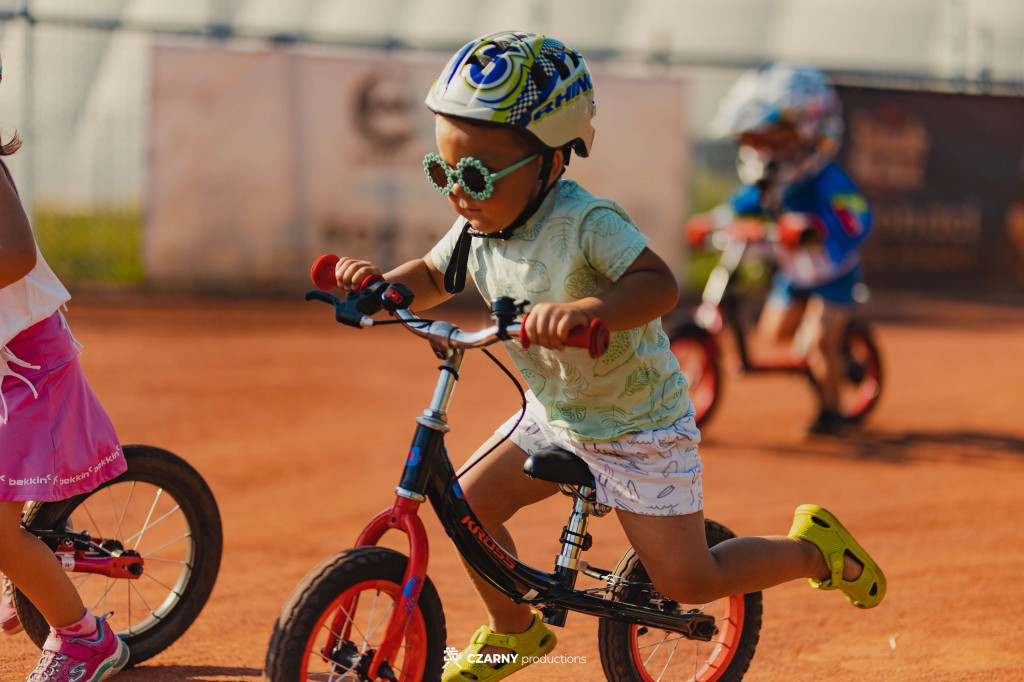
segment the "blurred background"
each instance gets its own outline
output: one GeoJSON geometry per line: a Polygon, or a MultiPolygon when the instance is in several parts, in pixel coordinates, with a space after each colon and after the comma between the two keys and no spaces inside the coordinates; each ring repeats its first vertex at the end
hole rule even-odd
{"type": "Polygon", "coordinates": [[[307,263],[324,250],[362,255],[387,266],[424,253],[451,224],[452,216],[421,176],[420,158],[434,147],[432,119],[421,100],[450,53],[476,35],[511,27],[549,34],[582,51],[595,74],[598,109],[595,154],[569,168],[569,176],[625,207],[677,272],[686,291],[697,290],[702,270],[687,256],[680,230],[687,215],[712,207],[737,184],[732,143],[709,139],[706,129],[721,97],[742,70],[766,61],[788,58],[820,65],[840,85],[848,128],[840,162],[867,195],[876,214],[875,230],[865,249],[865,278],[876,289],[915,289],[1014,298],[1024,290],[1024,13],[1020,0],[628,0],[511,0],[495,5],[463,0],[289,0],[91,0],[1,0],[0,49],[3,59],[0,129],[5,140],[17,129],[26,146],[9,160],[47,260],[72,290],[99,288],[184,292],[293,291],[304,284],[307,263]]]}
{"type": "MultiPolygon", "coordinates": [[[[834,594],[819,603],[801,581],[766,592],[766,619],[750,682],[838,679],[1021,681],[1024,626],[1019,515],[1024,476],[1021,339],[1024,327],[1024,4],[1018,0],[204,0],[0,0],[0,138],[23,137],[22,151],[7,158],[47,261],[74,294],[72,326],[87,348],[82,363],[124,441],[157,443],[186,457],[208,479],[222,509],[226,545],[220,581],[207,609],[181,643],[125,680],[258,680],[271,627],[294,586],[327,552],[346,546],[391,495],[409,433],[437,364],[428,350],[394,327],[357,335],[332,323],[326,306],[302,303],[312,259],[327,251],[374,259],[385,267],[424,253],[453,222],[450,209],[423,178],[422,155],[434,150],[433,121],[422,100],[450,54],[475,36],[511,28],[548,34],[583,52],[594,75],[598,111],[593,155],[571,163],[567,176],[623,205],[679,276],[685,308],[697,297],[714,256],[688,253],[683,227],[688,216],[714,206],[738,185],[733,144],[709,138],[708,125],[726,91],[743,70],[771,60],[799,60],[823,67],[837,85],[845,106],[846,134],[839,161],[868,198],[876,220],[864,247],[864,275],[873,297],[863,311],[876,330],[887,374],[883,402],[867,426],[835,442],[805,441],[802,427],[818,406],[802,375],[727,377],[724,406],[703,436],[709,516],[744,534],[771,534],[788,527],[793,502],[820,501],[838,513],[885,567],[890,583],[888,604],[865,617],[834,594]]],[[[459,462],[516,408],[518,395],[483,357],[461,385],[448,446],[459,462]]],[[[430,520],[432,576],[444,597],[450,644],[460,646],[480,622],[477,601],[457,598],[466,588],[461,565],[436,520],[430,520]]],[[[558,495],[513,520],[531,564],[550,566],[552,548],[528,534],[564,519],[566,502],[558,495]]],[[[590,661],[572,679],[596,679],[601,675],[592,619],[573,618],[559,644],[590,661]]],[[[27,638],[4,638],[0,678],[24,675],[39,655],[27,638]]],[[[600,528],[594,563],[614,566],[626,541],[612,521],[600,528]]],[[[565,668],[535,666],[522,680],[565,680],[565,668]]],[[[471,287],[463,295],[480,310],[479,296],[471,287]]]]}

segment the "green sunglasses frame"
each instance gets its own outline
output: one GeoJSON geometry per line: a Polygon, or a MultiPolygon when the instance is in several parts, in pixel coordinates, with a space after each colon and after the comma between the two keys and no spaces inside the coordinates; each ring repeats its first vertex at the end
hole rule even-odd
{"type": "Polygon", "coordinates": [[[465,193],[476,200],[485,200],[493,194],[495,182],[503,177],[520,168],[541,155],[536,153],[498,172],[492,172],[478,160],[473,157],[465,157],[461,159],[453,170],[437,153],[429,153],[424,157],[423,164],[424,171],[433,187],[444,196],[448,196],[451,192],[455,183],[459,183],[465,193]],[[463,181],[462,173],[466,167],[474,167],[481,175],[486,185],[482,191],[474,191],[467,187],[463,181]],[[430,171],[431,165],[437,163],[444,171],[448,181],[446,186],[442,187],[436,183],[430,171]]]}

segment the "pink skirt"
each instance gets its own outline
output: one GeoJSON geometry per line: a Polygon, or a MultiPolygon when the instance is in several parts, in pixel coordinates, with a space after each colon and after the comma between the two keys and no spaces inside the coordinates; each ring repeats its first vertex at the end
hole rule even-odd
{"type": "Polygon", "coordinates": [[[6,407],[6,422],[0,424],[0,501],[55,501],[93,490],[126,470],[127,466],[113,425],[87,382],[78,360],[76,347],[64,320],[58,312],[51,317],[26,329],[8,343],[0,357],[0,373],[4,374],[0,388],[6,407]],[[38,368],[25,367],[12,361],[11,355],[18,360],[38,368]]]}

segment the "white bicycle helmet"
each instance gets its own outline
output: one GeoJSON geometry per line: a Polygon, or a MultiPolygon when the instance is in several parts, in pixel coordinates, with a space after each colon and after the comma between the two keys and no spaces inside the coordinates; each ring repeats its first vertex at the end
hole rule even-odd
{"type": "MultiPolygon", "coordinates": [[[[802,143],[802,149],[791,158],[779,163],[781,173],[788,181],[797,181],[818,171],[834,158],[838,152],[843,133],[843,121],[841,103],[835,90],[821,70],[811,66],[787,63],[771,63],[744,73],[723,99],[711,126],[713,134],[720,137],[737,137],[745,132],[759,132],[779,123],[789,124],[795,129],[802,143]]],[[[740,164],[751,161],[749,152],[744,159],[742,149],[740,164]]]]}
{"type": "Polygon", "coordinates": [[[581,55],[557,40],[531,33],[515,31],[492,33],[472,41],[459,50],[449,61],[431,88],[425,102],[430,111],[455,117],[516,128],[527,133],[549,149],[571,147],[581,158],[589,155],[595,133],[591,121],[596,111],[592,78],[581,55]]]}

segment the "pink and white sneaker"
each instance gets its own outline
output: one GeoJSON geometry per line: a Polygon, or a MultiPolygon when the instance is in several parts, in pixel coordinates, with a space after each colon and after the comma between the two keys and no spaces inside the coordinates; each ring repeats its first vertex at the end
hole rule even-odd
{"type": "Polygon", "coordinates": [[[2,583],[2,592],[0,592],[0,629],[4,634],[13,635],[23,631],[22,625],[13,604],[13,584],[4,576],[2,583]]]}
{"type": "Polygon", "coordinates": [[[117,636],[104,618],[98,618],[98,632],[92,639],[78,638],[62,636],[52,629],[44,645],[42,656],[36,669],[27,677],[27,682],[99,682],[113,676],[127,664],[129,657],[128,647],[117,636]]]}

